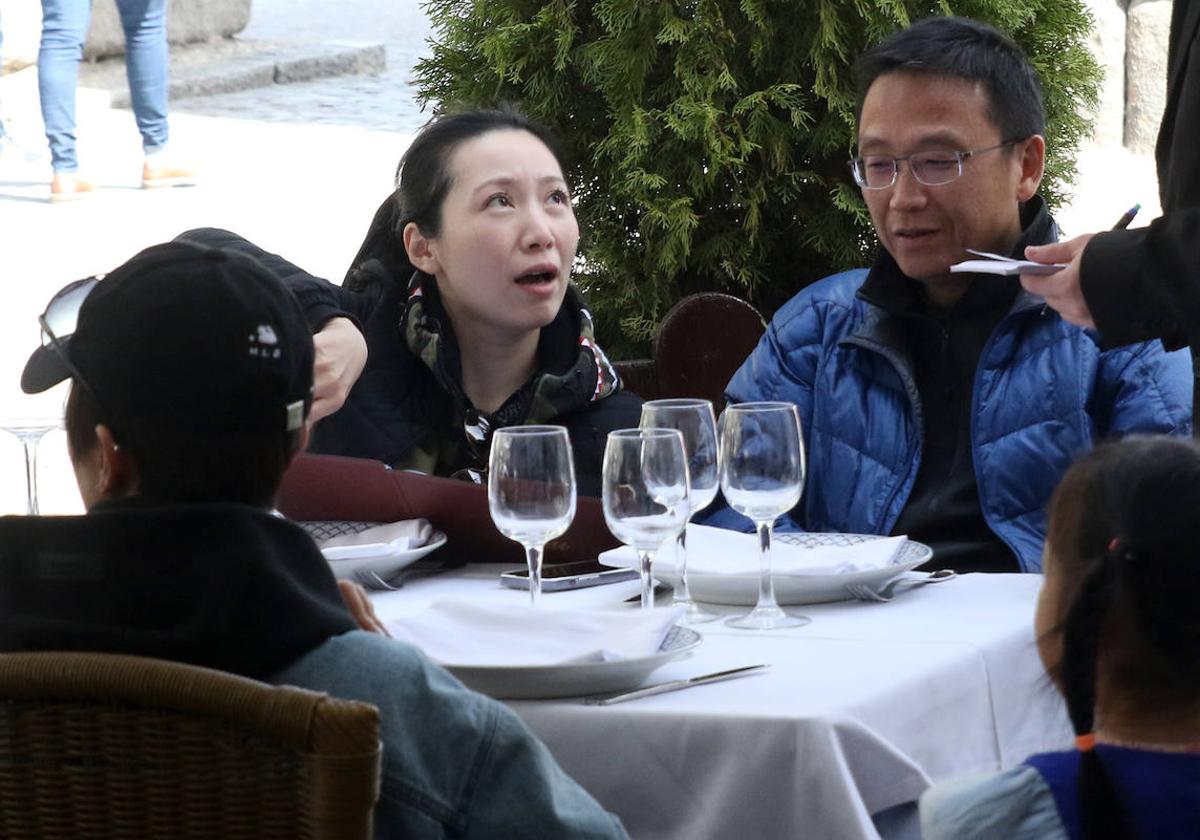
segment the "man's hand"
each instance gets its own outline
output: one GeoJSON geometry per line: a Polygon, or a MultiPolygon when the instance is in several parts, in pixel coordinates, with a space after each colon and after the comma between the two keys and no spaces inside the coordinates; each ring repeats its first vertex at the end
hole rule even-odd
{"type": "Polygon", "coordinates": [[[315,422],[335,412],[342,407],[350,390],[361,374],[367,360],[368,352],[365,339],[353,322],[342,316],[330,320],[314,337],[315,356],[314,369],[314,400],[310,415],[310,422],[315,422]]]}
{"type": "Polygon", "coordinates": [[[1067,267],[1055,273],[1047,275],[1022,274],[1019,279],[1023,287],[1028,291],[1044,298],[1048,306],[1056,310],[1065,321],[1086,328],[1096,328],[1092,316],[1084,298],[1080,283],[1080,265],[1083,251],[1093,234],[1086,234],[1066,241],[1039,246],[1030,246],[1025,249],[1025,259],[1043,263],[1066,263],[1067,267]]]}
{"type": "Polygon", "coordinates": [[[367,593],[361,585],[345,580],[339,580],[338,585],[342,598],[360,629],[389,637],[391,635],[377,616],[367,593]]]}

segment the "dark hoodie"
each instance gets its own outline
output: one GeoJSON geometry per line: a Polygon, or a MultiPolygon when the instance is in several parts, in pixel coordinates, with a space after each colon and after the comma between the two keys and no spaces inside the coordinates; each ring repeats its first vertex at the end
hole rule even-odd
{"type": "Polygon", "coordinates": [[[237,504],[156,505],[139,499],[99,504],[83,517],[0,517],[0,652],[68,650],[142,655],[188,663],[370,703],[379,709],[384,756],[375,819],[375,838],[450,837],[465,838],[520,837],[627,838],[622,826],[559,768],[546,749],[507,707],[469,690],[409,645],[356,630],[326,563],[307,534],[292,523],[257,509],[237,504]]]}
{"type": "MultiPolygon", "coordinates": [[[[1021,570],[1013,551],[990,529],[983,515],[972,452],[971,422],[976,413],[973,403],[980,356],[991,335],[1016,301],[1020,287],[1016,277],[976,276],[963,297],[948,309],[930,305],[919,283],[901,272],[893,258],[883,250],[857,295],[897,318],[906,353],[911,357],[924,418],[922,457],[913,489],[892,531],[929,544],[936,550],[929,567],[947,567],[962,571],[1016,572],[1021,570]]],[[[1057,227],[1041,198],[1035,196],[1021,208],[1022,233],[1009,255],[1022,257],[1025,246],[1057,240],[1057,227]]]]}
{"type": "Polygon", "coordinates": [[[355,629],[327,563],[303,529],[253,507],[235,504],[160,505],[135,499],[99,503],[88,515],[76,517],[0,517],[0,651],[74,650],[132,654],[172,660],[263,679],[333,637],[355,629]]]}

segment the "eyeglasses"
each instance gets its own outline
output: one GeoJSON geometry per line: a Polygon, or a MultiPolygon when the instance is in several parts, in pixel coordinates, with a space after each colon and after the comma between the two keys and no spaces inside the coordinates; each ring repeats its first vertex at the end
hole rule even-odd
{"type": "Polygon", "coordinates": [[[863,189],[874,190],[887,189],[896,183],[900,162],[907,162],[911,173],[918,182],[926,186],[937,186],[947,184],[962,176],[964,161],[974,156],[1010,146],[1020,141],[1011,140],[989,147],[965,151],[939,150],[920,152],[898,157],[871,155],[856,157],[849,162],[855,182],[863,189]]]}
{"type": "Polygon", "coordinates": [[[86,389],[100,406],[100,398],[70,359],[65,343],[75,331],[81,306],[104,275],[98,275],[70,283],[52,297],[45,310],[38,318],[42,333],[42,345],[51,349],[66,368],[73,380],[86,389]]]}

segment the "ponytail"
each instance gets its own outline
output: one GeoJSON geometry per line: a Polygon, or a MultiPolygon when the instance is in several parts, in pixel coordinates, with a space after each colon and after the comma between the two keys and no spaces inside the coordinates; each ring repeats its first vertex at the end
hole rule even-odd
{"type": "Polygon", "coordinates": [[[1078,596],[1068,612],[1062,631],[1063,639],[1059,676],[1068,712],[1081,752],[1078,783],[1079,807],[1083,837],[1087,840],[1122,840],[1132,837],[1118,802],[1112,780],[1094,746],[1094,721],[1097,654],[1102,630],[1112,604],[1118,571],[1111,555],[1099,559],[1080,585],[1078,596]]]}
{"type": "Polygon", "coordinates": [[[1080,749],[1078,805],[1084,839],[1130,838],[1134,834],[1118,799],[1113,780],[1094,744],[1098,670],[1104,671],[1105,690],[1138,698],[1148,708],[1187,710],[1200,706],[1200,549],[1200,445],[1182,438],[1135,436],[1100,445],[1069,468],[1051,500],[1047,549],[1069,600],[1060,606],[1061,653],[1053,674],[1063,694],[1080,749]]]}

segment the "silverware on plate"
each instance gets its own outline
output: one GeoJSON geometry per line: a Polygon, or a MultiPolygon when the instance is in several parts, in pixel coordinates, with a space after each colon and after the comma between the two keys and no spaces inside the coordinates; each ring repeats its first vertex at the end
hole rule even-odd
{"type": "Polygon", "coordinates": [[[429,563],[418,561],[386,577],[381,576],[372,570],[360,569],[353,573],[353,579],[368,590],[379,591],[393,591],[401,589],[408,581],[414,578],[435,575],[459,567],[462,563],[437,560],[429,563]]]}
{"type": "Polygon", "coordinates": [[[853,597],[862,601],[885,602],[893,600],[898,588],[903,587],[905,591],[922,586],[948,580],[957,576],[955,571],[948,569],[943,569],[930,572],[923,577],[915,578],[902,575],[892,580],[882,587],[876,588],[863,584],[846,584],[846,591],[853,597]]]}
{"type": "Polygon", "coordinates": [[[756,664],[758,665],[744,666],[699,676],[671,681],[612,695],[589,698],[584,701],[590,705],[607,705],[679,690],[695,686],[749,675],[770,668],[769,664],[756,664]]]}

